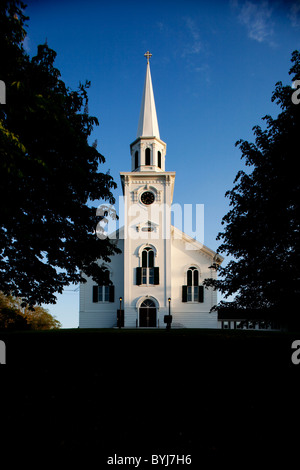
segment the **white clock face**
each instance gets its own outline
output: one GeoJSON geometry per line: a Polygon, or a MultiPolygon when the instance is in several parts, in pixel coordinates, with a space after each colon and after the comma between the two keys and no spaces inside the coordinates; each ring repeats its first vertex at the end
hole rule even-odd
{"type": "Polygon", "coordinates": [[[146,205],[149,205],[153,203],[155,199],[155,198],[154,194],[150,191],[146,191],[142,193],[141,198],[141,202],[146,205]]]}

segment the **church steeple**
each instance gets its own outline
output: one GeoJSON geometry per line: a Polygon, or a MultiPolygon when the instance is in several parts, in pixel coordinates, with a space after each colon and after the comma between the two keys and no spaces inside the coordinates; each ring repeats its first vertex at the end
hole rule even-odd
{"type": "Polygon", "coordinates": [[[145,80],[142,101],[139,120],[137,134],[137,138],[139,137],[150,136],[160,138],[154,96],[151,76],[150,69],[150,65],[149,58],[153,55],[148,52],[144,54],[147,58],[147,67],[145,80]]]}
{"type": "Polygon", "coordinates": [[[166,145],[160,138],[160,137],[152,83],[149,60],[152,55],[148,50],[144,55],[147,59],[147,66],[142,101],[139,120],[136,140],[130,145],[132,161],[132,171],[165,171],[165,163],[166,145]]]}

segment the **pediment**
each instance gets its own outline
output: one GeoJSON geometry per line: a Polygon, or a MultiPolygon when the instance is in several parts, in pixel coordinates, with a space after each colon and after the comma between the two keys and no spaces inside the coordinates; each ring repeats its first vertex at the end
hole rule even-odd
{"type": "Polygon", "coordinates": [[[171,226],[172,239],[175,240],[181,240],[187,245],[187,249],[192,250],[200,251],[201,252],[210,258],[213,262],[217,264],[221,264],[223,262],[224,258],[219,254],[202,243],[194,239],[190,236],[173,226],[171,226]]]}

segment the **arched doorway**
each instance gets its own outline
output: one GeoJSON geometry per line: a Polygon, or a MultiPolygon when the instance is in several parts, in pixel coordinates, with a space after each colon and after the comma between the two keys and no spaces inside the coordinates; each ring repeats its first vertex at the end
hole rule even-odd
{"type": "Polygon", "coordinates": [[[156,306],[152,299],[145,299],[140,306],[139,311],[139,326],[142,327],[156,327],[156,306]]]}

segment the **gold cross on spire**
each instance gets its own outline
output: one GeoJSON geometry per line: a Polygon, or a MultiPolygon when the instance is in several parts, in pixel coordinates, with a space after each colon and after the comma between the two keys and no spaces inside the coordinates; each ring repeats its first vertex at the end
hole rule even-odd
{"type": "Polygon", "coordinates": [[[148,50],[144,55],[147,59],[147,64],[149,64],[149,60],[152,56],[152,55],[148,50]]]}

